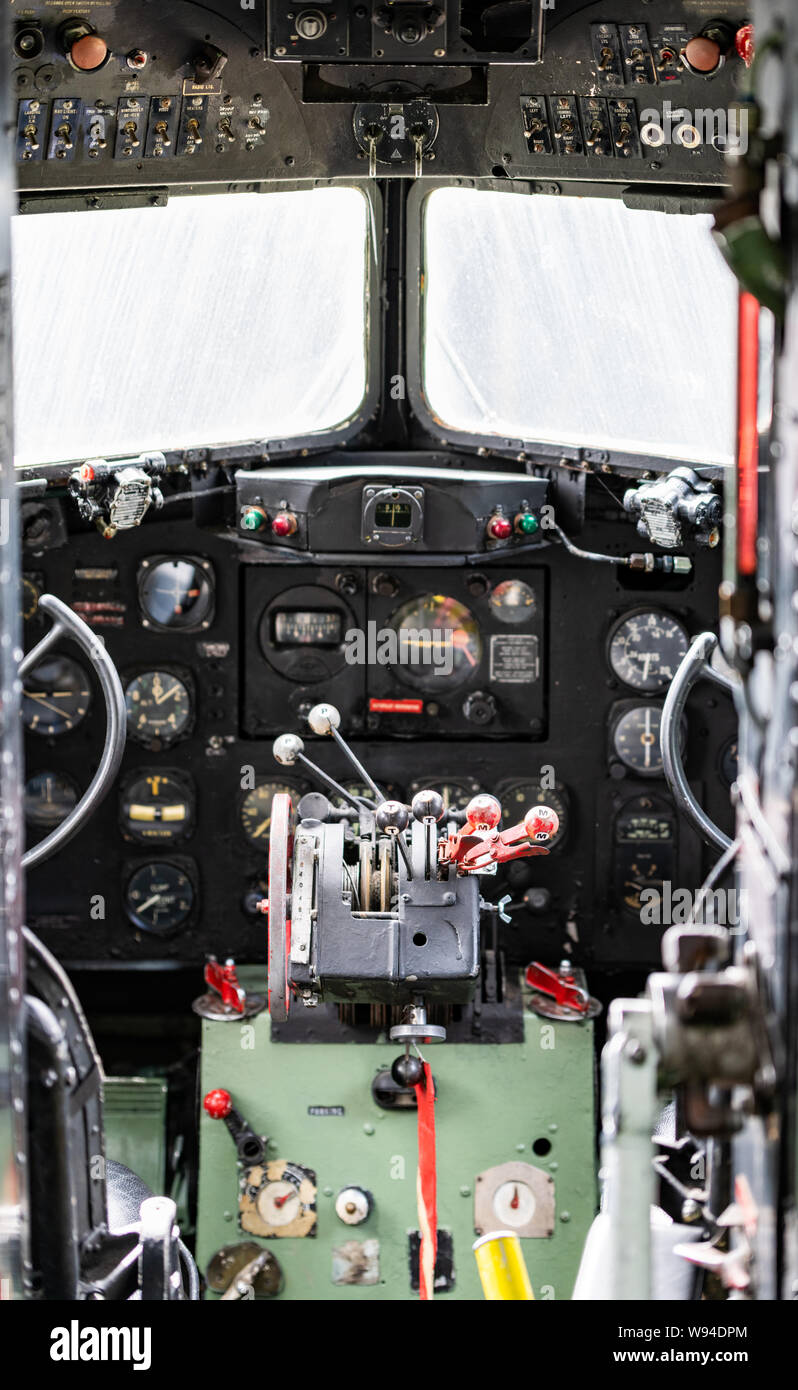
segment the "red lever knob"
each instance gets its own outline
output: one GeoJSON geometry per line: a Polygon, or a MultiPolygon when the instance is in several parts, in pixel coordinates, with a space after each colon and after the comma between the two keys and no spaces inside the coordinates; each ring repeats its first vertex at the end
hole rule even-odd
{"type": "Polygon", "coordinates": [[[524,818],[524,826],[529,839],[541,843],[545,842],[556,834],[559,828],[559,819],[556,812],[552,808],[540,805],[529,808],[524,818]]]}
{"type": "Polygon", "coordinates": [[[490,829],[494,829],[500,821],[502,812],[500,802],[493,795],[480,793],[471,799],[466,808],[466,820],[469,826],[484,826],[490,829]]]}
{"type": "Polygon", "coordinates": [[[221,1088],[217,1088],[208,1092],[204,1098],[203,1105],[208,1114],[215,1119],[224,1119],[231,1113],[233,1106],[229,1092],[221,1088]]]}

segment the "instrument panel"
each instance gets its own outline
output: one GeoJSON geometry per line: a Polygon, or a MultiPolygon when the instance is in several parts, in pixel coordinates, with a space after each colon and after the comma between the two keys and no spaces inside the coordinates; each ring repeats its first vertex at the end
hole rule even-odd
{"type": "MultiPolygon", "coordinates": [[[[265,896],[272,803],[277,792],[289,792],[294,805],[316,785],[305,768],[282,769],[270,753],[277,732],[300,731],[309,756],[354,795],[364,795],[335,746],[307,730],[306,710],[323,698],[341,707],[352,742],[389,796],[408,801],[427,784],[439,788],[447,809],[461,810],[479,790],[498,795],[505,827],[518,822],[532,803],[553,805],[561,825],[546,857],[518,861],[483,881],[485,897],[506,900],[501,945],[511,960],[559,959],[566,940],[586,966],[657,961],[661,930],[640,923],[640,894],[646,886],[697,882],[706,858],[694,834],[675,812],[662,773],[658,722],[667,685],[692,635],[711,623],[716,588],[715,557],[704,555],[688,582],[644,579],[636,589],[607,566],[587,566],[557,546],[468,566],[375,557],[371,564],[291,564],[238,553],[235,537],[169,518],[168,533],[158,516],[112,542],[62,525],[67,544],[26,554],[23,601],[27,647],[42,633],[36,599],[46,588],[73,604],[104,638],[123,678],[129,736],[119,782],[97,818],[45,869],[31,871],[28,896],[31,924],[64,960],[133,966],[147,962],[201,963],[206,953],[260,961],[265,925],[255,906],[265,896]]],[[[71,651],[53,650],[26,679],[26,836],[32,845],[63,820],[89,782],[102,741],[102,701],[94,677],[71,651]]],[[[730,823],[729,786],[734,774],[735,718],[723,697],[702,686],[693,695],[684,725],[685,764],[691,783],[718,823],[730,823]]],[[[595,544],[610,544],[629,535],[600,522],[595,544]]]]}
{"type": "Polygon", "coordinates": [[[435,8],[415,3],[318,4],[292,10],[261,0],[217,0],[200,6],[187,0],[164,0],[155,8],[145,0],[92,0],[91,5],[65,7],[52,0],[31,0],[16,17],[11,63],[16,93],[16,159],[22,190],[147,188],[215,182],[243,186],[253,181],[425,174],[557,179],[606,177],[684,184],[724,181],[722,154],[736,130],[703,123],[696,113],[728,110],[745,75],[745,11],[737,2],[712,8],[674,0],[666,15],[649,14],[634,0],[617,0],[609,16],[601,5],[556,7],[535,0],[521,11],[443,0],[435,8]]]}

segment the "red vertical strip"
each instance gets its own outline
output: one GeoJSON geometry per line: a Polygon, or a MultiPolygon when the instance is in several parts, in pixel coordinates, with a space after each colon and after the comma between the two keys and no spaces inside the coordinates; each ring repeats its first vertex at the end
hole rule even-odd
{"type": "Polygon", "coordinates": [[[437,1194],[434,1095],[434,1085],[430,1065],[425,1062],[422,1080],[415,1087],[418,1111],[418,1212],[421,1241],[419,1256],[419,1291],[421,1300],[432,1299],[434,1289],[434,1274],[437,1255],[437,1194]]]}
{"type": "Polygon", "coordinates": [[[757,560],[756,547],[758,516],[758,429],[759,317],[760,306],[758,300],[748,292],[742,291],[739,296],[738,319],[737,462],[737,570],[740,575],[750,576],[755,573],[757,560]]]}

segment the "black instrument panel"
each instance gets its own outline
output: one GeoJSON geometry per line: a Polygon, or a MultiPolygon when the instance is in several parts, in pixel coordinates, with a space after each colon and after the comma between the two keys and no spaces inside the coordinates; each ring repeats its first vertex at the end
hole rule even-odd
{"type": "MultiPolygon", "coordinates": [[[[685,637],[711,626],[718,578],[716,555],[700,551],[690,579],[640,578],[576,559],[557,545],[471,566],[386,556],[373,566],[251,561],[232,535],[157,517],[109,542],[84,528],[45,554],[26,553],[26,640],[29,647],[43,630],[30,597],[32,583],[74,603],[102,634],[126,685],[130,734],[118,782],[99,815],[52,862],[28,875],[29,922],[63,960],[131,965],[155,961],[199,964],[208,952],[254,962],[263,958],[266,925],[253,909],[266,887],[271,800],[276,790],[289,790],[297,802],[312,780],[275,763],[270,743],[281,730],[300,731],[313,757],[347,787],[352,775],[337,748],[309,733],[304,714],[322,698],[340,705],[353,746],[391,795],[408,798],[425,783],[440,787],[449,803],[461,808],[478,789],[497,792],[508,824],[521,819],[528,803],[547,801],[557,809],[562,828],[549,856],[515,863],[483,884],[486,897],[510,896],[510,923],[501,928],[510,959],[557,959],[567,937],[578,957],[594,967],[656,962],[663,926],[642,923],[640,894],[647,885],[696,886],[710,860],[669,799],[653,737],[669,672],[685,637]],[[154,622],[140,577],[162,564],[194,566],[185,604],[166,586],[178,623],[154,622]],[[404,666],[375,660],[383,634],[403,631],[399,615],[423,645],[425,631],[441,631],[448,674],[436,676],[411,641],[404,666]],[[523,652],[503,669],[491,644],[517,634],[535,642],[535,662],[523,652]],[[365,664],[348,663],[340,647],[354,631],[363,633],[365,664]]],[[[52,659],[80,664],[81,680],[32,684],[26,734],[28,843],[33,844],[58,823],[88,783],[102,742],[102,704],[92,676],[68,648],[52,659]]],[[[729,703],[709,685],[694,692],[685,721],[685,762],[690,782],[714,819],[729,829],[735,723],[729,703]]],[[[600,521],[591,525],[591,546],[630,545],[629,529],[600,521]]]]}
{"type": "Polygon", "coordinates": [[[150,190],[179,185],[379,176],[455,175],[556,180],[599,176],[650,183],[715,184],[726,181],[722,152],[729,130],[703,127],[695,112],[728,112],[745,76],[740,35],[746,12],[736,0],[714,11],[678,0],[661,17],[633,0],[618,0],[608,15],[604,5],[535,0],[523,10],[442,0],[440,5],[320,2],[309,7],[225,0],[200,5],[189,0],[94,0],[85,9],[33,0],[16,21],[11,59],[16,95],[16,158],[23,192],[103,189],[103,207],[113,189],[150,190]],[[690,44],[698,39],[713,52],[692,62],[690,44]]]}

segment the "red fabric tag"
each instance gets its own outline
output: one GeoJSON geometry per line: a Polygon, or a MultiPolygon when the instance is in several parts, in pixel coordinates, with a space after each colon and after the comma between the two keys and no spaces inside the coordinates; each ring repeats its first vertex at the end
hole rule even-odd
{"type": "Polygon", "coordinates": [[[415,1087],[418,1111],[418,1173],[417,1186],[419,1227],[421,1235],[419,1262],[419,1293],[422,1300],[432,1299],[434,1290],[434,1275],[437,1253],[437,1194],[434,1097],[434,1086],[430,1065],[425,1061],[423,1078],[415,1087]]]}

